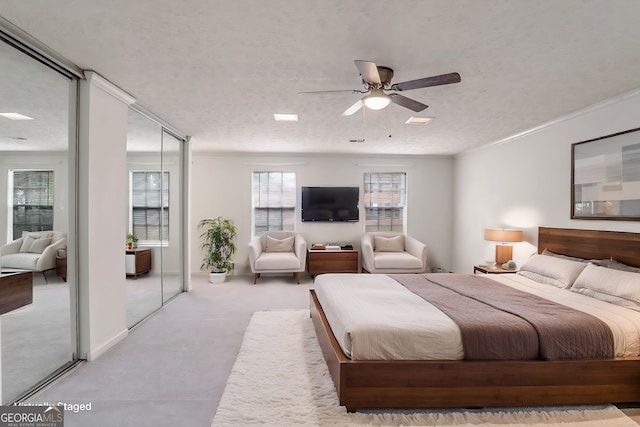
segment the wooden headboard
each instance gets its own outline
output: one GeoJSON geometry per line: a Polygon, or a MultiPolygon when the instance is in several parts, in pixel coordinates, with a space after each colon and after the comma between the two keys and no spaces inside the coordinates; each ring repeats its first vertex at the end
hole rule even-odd
{"type": "Polygon", "coordinates": [[[545,248],[556,253],[587,259],[612,259],[630,265],[640,267],[640,233],[594,230],[538,227],[538,253],[542,253],[545,248]]]}

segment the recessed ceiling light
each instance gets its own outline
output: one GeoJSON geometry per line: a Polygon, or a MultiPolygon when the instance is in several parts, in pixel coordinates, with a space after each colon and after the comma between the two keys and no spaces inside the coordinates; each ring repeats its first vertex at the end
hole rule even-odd
{"type": "Polygon", "coordinates": [[[9,113],[0,113],[0,116],[13,120],[33,120],[34,118],[17,113],[13,112],[9,113]]]}
{"type": "Polygon", "coordinates": [[[409,124],[419,124],[423,125],[428,123],[429,122],[435,118],[421,117],[411,117],[404,123],[409,124]]]}
{"type": "Polygon", "coordinates": [[[296,114],[276,113],[275,112],[274,117],[276,121],[298,121],[298,115],[296,114]]]}

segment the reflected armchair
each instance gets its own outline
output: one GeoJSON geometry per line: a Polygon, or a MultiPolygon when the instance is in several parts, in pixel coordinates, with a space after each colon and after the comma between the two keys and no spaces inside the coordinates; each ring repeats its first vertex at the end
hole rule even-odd
{"type": "Polygon", "coordinates": [[[55,269],[56,267],[56,255],[58,250],[67,248],[67,238],[66,233],[57,231],[25,232],[25,230],[20,238],[0,247],[0,265],[3,270],[29,270],[35,272],[41,272],[46,279],[45,271],[55,269]]]}

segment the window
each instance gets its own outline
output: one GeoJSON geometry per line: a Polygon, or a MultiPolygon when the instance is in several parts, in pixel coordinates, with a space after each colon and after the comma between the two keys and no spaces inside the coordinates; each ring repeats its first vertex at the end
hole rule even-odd
{"type": "Polygon", "coordinates": [[[296,174],[288,172],[253,172],[253,201],[254,223],[254,235],[259,235],[266,231],[279,230],[293,230],[295,222],[296,190],[296,174]]]}
{"type": "Polygon", "coordinates": [[[404,232],[404,221],[406,201],[406,173],[364,173],[364,180],[365,231],[395,231],[404,232]]]}
{"type": "Polygon", "coordinates": [[[131,172],[131,202],[132,210],[131,225],[132,233],[136,235],[141,243],[167,243],[169,234],[169,172],[149,171],[147,172],[131,172]]]}
{"type": "Polygon", "coordinates": [[[13,171],[13,203],[12,207],[13,235],[14,240],[21,237],[23,231],[34,231],[53,230],[54,179],[54,171],[13,171]]]}

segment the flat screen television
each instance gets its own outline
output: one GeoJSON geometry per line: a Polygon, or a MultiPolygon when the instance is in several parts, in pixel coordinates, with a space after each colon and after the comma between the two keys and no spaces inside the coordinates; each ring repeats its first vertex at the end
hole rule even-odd
{"type": "Polygon", "coordinates": [[[302,211],[302,222],[312,221],[323,222],[355,222],[359,221],[359,187],[302,187],[302,199],[301,203],[302,211]]]}

